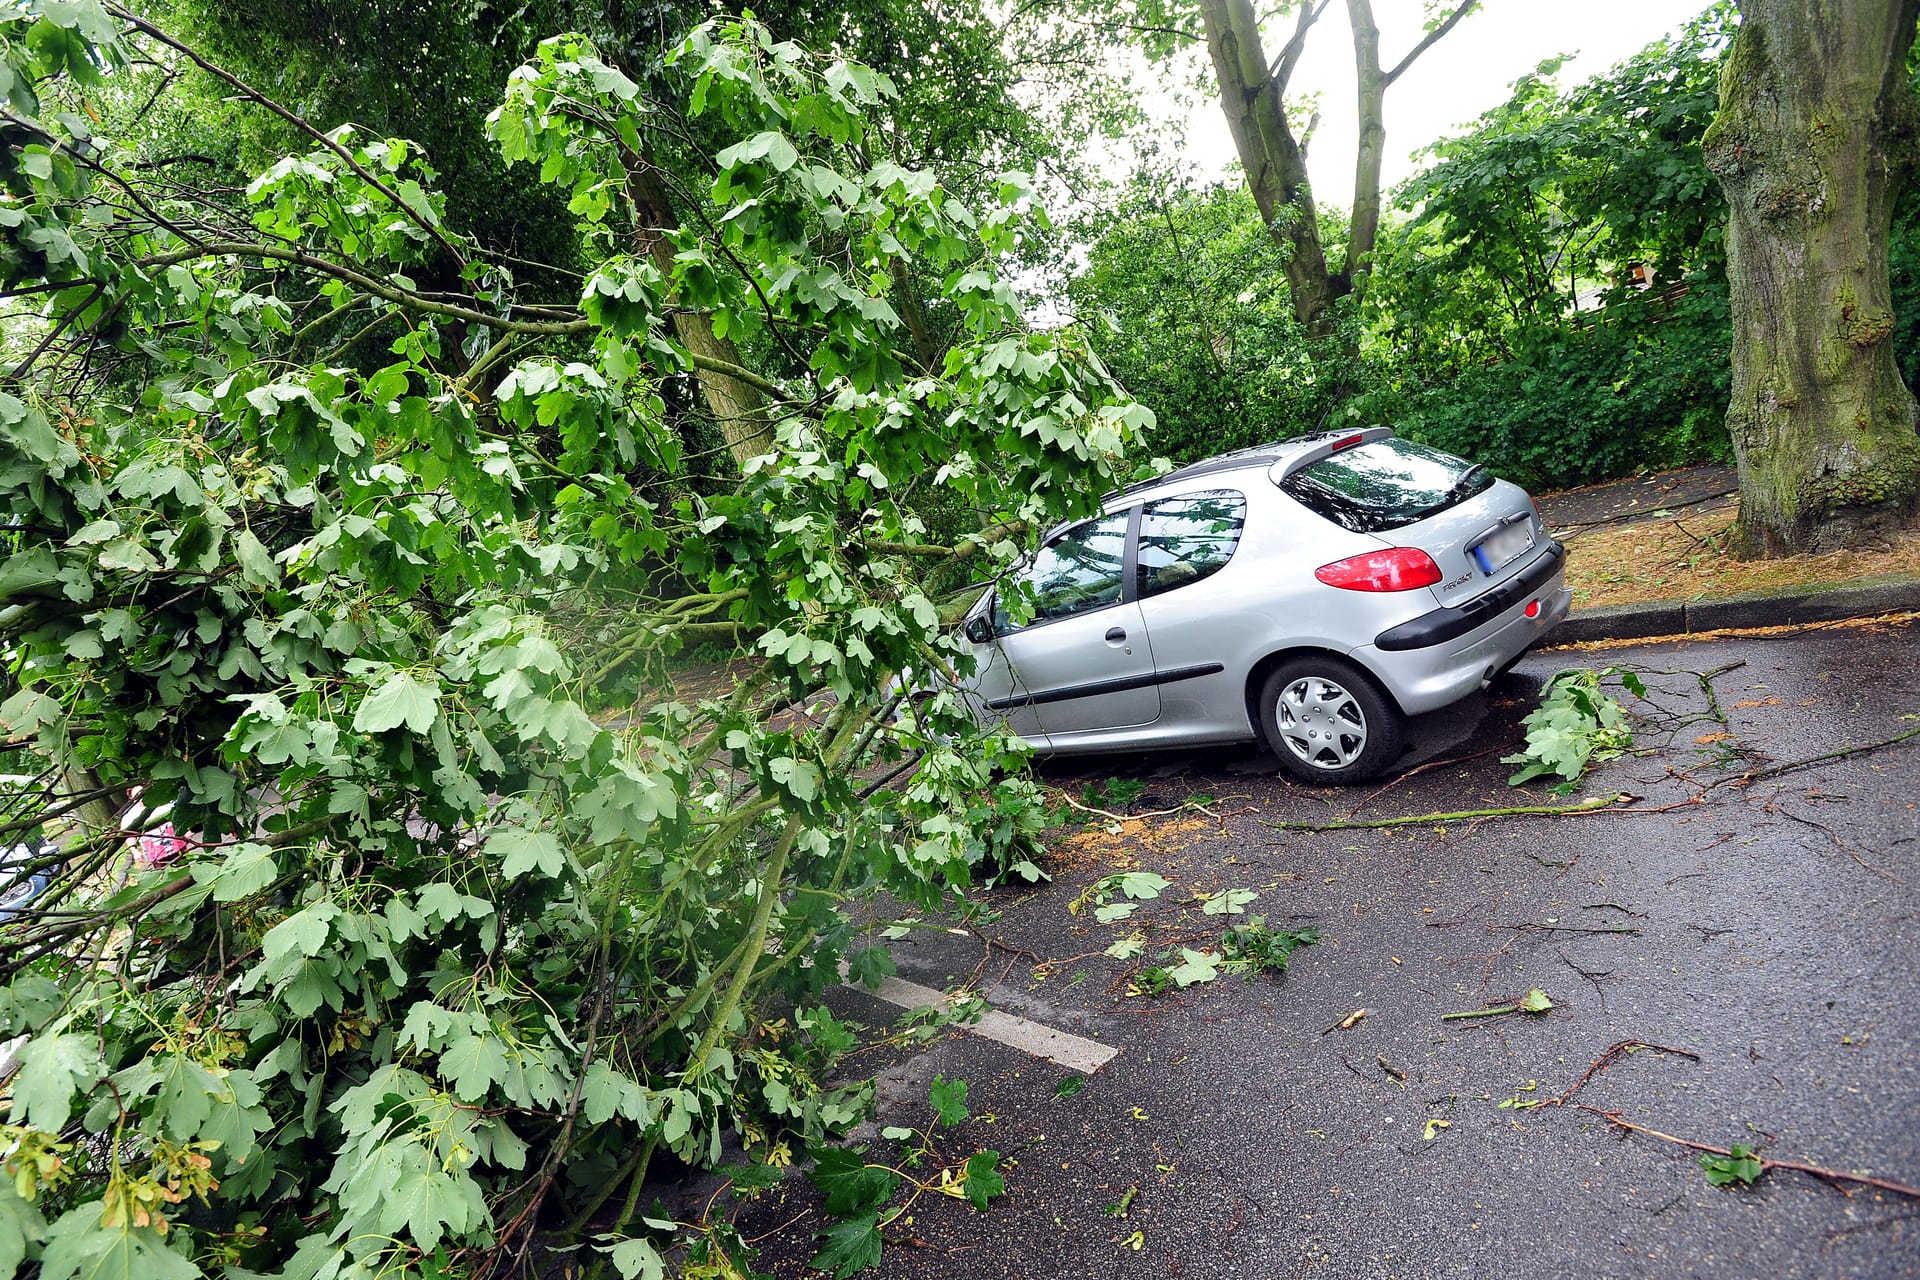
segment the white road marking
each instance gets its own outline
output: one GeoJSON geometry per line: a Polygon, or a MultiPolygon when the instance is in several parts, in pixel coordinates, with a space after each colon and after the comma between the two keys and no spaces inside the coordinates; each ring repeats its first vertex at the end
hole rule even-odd
{"type": "MultiPolygon", "coordinates": [[[[996,1010],[989,1010],[977,1021],[963,1028],[978,1036],[1083,1073],[1095,1072],[1118,1054],[1119,1049],[996,1010]]],[[[888,976],[875,991],[853,983],[848,986],[905,1008],[924,1006],[947,1007],[952,999],[944,992],[888,976]]]]}

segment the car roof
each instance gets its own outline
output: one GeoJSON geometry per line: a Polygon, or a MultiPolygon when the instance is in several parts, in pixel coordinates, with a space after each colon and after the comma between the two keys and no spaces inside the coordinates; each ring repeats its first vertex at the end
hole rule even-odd
{"type": "Polygon", "coordinates": [[[1273,464],[1326,440],[1352,434],[1349,430],[1315,432],[1281,441],[1270,442],[1218,455],[1192,463],[1160,476],[1149,478],[1104,495],[1103,501],[1109,504],[1117,500],[1128,499],[1156,489],[1212,475],[1254,468],[1269,469],[1273,464]]]}

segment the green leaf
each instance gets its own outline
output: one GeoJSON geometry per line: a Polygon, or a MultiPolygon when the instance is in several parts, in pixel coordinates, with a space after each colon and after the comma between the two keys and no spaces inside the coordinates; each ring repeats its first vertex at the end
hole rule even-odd
{"type": "Polygon", "coordinates": [[[338,907],[327,901],[312,904],[277,924],[261,938],[262,952],[267,961],[272,961],[295,953],[310,958],[318,955],[329,937],[332,920],[340,914],[338,907]]]}
{"type": "Polygon", "coordinates": [[[494,907],[484,899],[461,893],[446,881],[435,880],[421,887],[417,902],[419,914],[429,920],[437,918],[444,924],[450,924],[463,915],[475,920],[482,920],[494,913],[494,907]]]}
{"type": "Polygon", "coordinates": [[[439,715],[438,703],[440,689],[416,679],[406,671],[394,670],[363,699],[354,717],[351,728],[357,733],[378,734],[389,732],[404,725],[417,734],[426,735],[439,715]]]}
{"type": "Polygon", "coordinates": [[[1210,897],[1203,906],[1203,913],[1207,915],[1235,915],[1242,914],[1246,905],[1257,899],[1259,895],[1255,890],[1241,888],[1228,890],[1210,897]]]}
{"type": "Polygon", "coordinates": [[[596,1061],[589,1067],[582,1085],[582,1111],[590,1124],[600,1125],[619,1114],[643,1126],[652,1123],[652,1110],[647,1092],[642,1086],[626,1075],[615,1070],[603,1061],[596,1061]]]}
{"type": "Polygon", "coordinates": [[[102,1215],[99,1202],[93,1201],[72,1208],[52,1225],[41,1261],[40,1280],[197,1280],[203,1273],[189,1261],[165,1247],[165,1238],[150,1228],[108,1228],[101,1225],[102,1215]]]}
{"type": "Polygon", "coordinates": [[[609,1252],[609,1259],[623,1280],[661,1280],[664,1275],[664,1261],[654,1245],[645,1239],[634,1238],[618,1242],[609,1252]]]}
{"type": "Polygon", "coordinates": [[[509,879],[517,879],[536,868],[546,878],[558,878],[565,866],[565,856],[557,838],[550,832],[529,830],[519,827],[505,827],[496,830],[487,840],[486,851],[502,860],[501,873],[509,879]]]}
{"type": "Polygon", "coordinates": [[[1140,907],[1140,903],[1132,901],[1122,901],[1097,906],[1094,913],[1096,921],[1103,924],[1114,923],[1131,917],[1140,907]]]}
{"type": "Polygon", "coordinates": [[[1544,1013],[1554,1007],[1554,1003],[1545,992],[1538,988],[1531,988],[1518,1003],[1518,1008],[1522,1011],[1534,1014],[1544,1013]]]}
{"type": "Polygon", "coordinates": [[[16,1273],[24,1258],[29,1246],[46,1239],[47,1227],[36,1207],[19,1196],[12,1179],[0,1179],[0,1275],[12,1276],[16,1273]]]}
{"type": "Polygon", "coordinates": [[[968,1199],[978,1211],[986,1211],[989,1200],[1004,1193],[1006,1183],[997,1168],[1002,1157],[998,1151],[984,1150],[970,1157],[965,1164],[963,1187],[968,1199]]]}
{"type": "Polygon", "coordinates": [[[203,860],[196,862],[192,872],[197,882],[212,884],[212,899],[221,902],[233,902],[256,894],[271,886],[278,877],[278,865],[272,848],[263,844],[247,842],[232,846],[220,864],[213,866],[203,860]]]}
{"type": "Polygon", "coordinates": [[[77,451],[54,431],[41,411],[6,393],[0,393],[0,440],[10,443],[34,461],[52,467],[61,467],[77,460],[77,451]]]}
{"type": "Polygon", "coordinates": [[[506,1078],[508,1066],[504,1042],[495,1034],[470,1034],[451,1042],[440,1059],[438,1075],[452,1084],[455,1095],[463,1101],[478,1102],[486,1097],[493,1084],[506,1078]]]}
{"type": "Polygon", "coordinates": [[[1066,1099],[1079,1095],[1084,1089],[1088,1078],[1078,1075],[1070,1075],[1065,1077],[1056,1085],[1055,1094],[1056,1099],[1066,1099]]]}
{"type": "Polygon", "coordinates": [[[829,1273],[837,1280],[844,1280],[857,1272],[877,1266],[881,1258],[883,1246],[876,1213],[867,1213],[831,1223],[818,1237],[822,1242],[821,1247],[807,1265],[810,1269],[829,1273]]]}
{"type": "Polygon", "coordinates": [[[1110,878],[1114,889],[1131,899],[1145,900],[1158,898],[1172,882],[1156,873],[1135,871],[1123,873],[1110,878]]]}
{"type": "Polygon", "coordinates": [[[161,562],[137,540],[130,537],[124,537],[104,545],[99,555],[99,563],[102,569],[141,573],[155,572],[161,568],[161,562]]]}
{"type": "Polygon", "coordinates": [[[21,1066],[13,1084],[10,1115],[12,1123],[30,1125],[47,1133],[58,1133],[69,1121],[74,1093],[90,1091],[106,1073],[96,1038],[72,1032],[30,1038],[16,1051],[21,1066]]]}
{"type": "MultiPolygon", "coordinates": [[[[462,1170],[450,1172],[443,1170],[439,1161],[413,1143],[407,1143],[414,1150],[406,1155],[405,1166],[388,1194],[382,1198],[380,1222],[384,1231],[394,1232],[404,1226],[420,1249],[432,1252],[445,1234],[457,1240],[484,1224],[488,1215],[477,1184],[462,1170]]],[[[382,1151],[392,1150],[391,1142],[382,1151]]]]}
{"type": "Polygon", "coordinates": [[[848,980],[859,984],[870,990],[877,991],[885,979],[892,976],[897,972],[894,960],[886,947],[869,947],[851,953],[848,958],[848,980]]]}
{"type": "Polygon", "coordinates": [[[966,1103],[968,1087],[966,1080],[948,1081],[936,1074],[929,1090],[929,1104],[934,1110],[941,1124],[950,1127],[966,1120],[971,1114],[966,1103]]]}
{"type": "Polygon", "coordinates": [[[846,1148],[822,1147],[813,1151],[815,1163],[806,1176],[825,1194],[827,1213],[842,1217],[876,1208],[891,1199],[899,1185],[899,1178],[891,1169],[867,1164],[861,1151],[846,1148]]]}
{"type": "Polygon", "coordinates": [[[1143,937],[1135,935],[1116,942],[1106,948],[1103,954],[1115,959],[1124,960],[1136,958],[1144,952],[1145,941],[1143,937]]]}
{"type": "Polygon", "coordinates": [[[67,546],[81,546],[97,544],[108,541],[119,536],[123,527],[114,519],[102,519],[88,523],[67,539],[67,546]]]}
{"type": "Polygon", "coordinates": [[[1199,952],[1189,948],[1182,948],[1182,962],[1168,970],[1175,984],[1181,988],[1213,981],[1217,977],[1219,969],[1219,957],[1212,953],[1199,952]]]}
{"type": "Polygon", "coordinates": [[[237,1068],[227,1072],[220,1082],[221,1089],[213,1094],[206,1119],[197,1132],[199,1140],[217,1142],[221,1156],[232,1165],[246,1162],[256,1150],[258,1135],[272,1126],[272,1118],[262,1103],[263,1094],[252,1071],[237,1068]]]}
{"type": "Polygon", "coordinates": [[[235,557],[245,579],[251,584],[258,586],[277,586],[281,576],[280,569],[266,548],[250,529],[242,529],[235,537],[232,544],[235,557]]]}
{"type": "Polygon", "coordinates": [[[32,737],[45,725],[58,723],[63,718],[63,709],[60,703],[43,693],[29,689],[22,689],[0,704],[0,727],[5,729],[10,740],[17,741],[32,737]]]}
{"type": "Polygon", "coordinates": [[[1730,1147],[1728,1156],[1706,1154],[1699,1157],[1699,1163],[1711,1185],[1722,1187],[1738,1184],[1744,1186],[1752,1185],[1765,1172],[1765,1168],[1752,1149],[1742,1144],[1735,1144],[1730,1147]]]}

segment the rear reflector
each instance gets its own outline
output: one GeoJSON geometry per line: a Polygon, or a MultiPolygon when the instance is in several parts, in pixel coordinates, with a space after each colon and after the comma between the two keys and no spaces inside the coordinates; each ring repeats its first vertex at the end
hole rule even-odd
{"type": "Polygon", "coordinates": [[[1537,599],[1529,602],[1525,609],[1525,616],[1530,619],[1536,618],[1540,615],[1541,607],[1540,603],[1537,599]]]}
{"type": "Polygon", "coordinates": [[[1315,571],[1316,578],[1323,583],[1342,589],[1373,592],[1396,592],[1431,586],[1440,582],[1442,578],[1439,568],[1428,554],[1418,549],[1398,547],[1363,554],[1322,566],[1315,571]]]}

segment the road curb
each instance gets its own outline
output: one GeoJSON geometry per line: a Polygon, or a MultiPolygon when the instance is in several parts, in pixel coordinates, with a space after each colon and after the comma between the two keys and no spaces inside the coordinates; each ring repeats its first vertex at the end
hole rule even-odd
{"type": "Polygon", "coordinates": [[[1555,646],[1605,640],[1641,639],[1723,629],[1742,629],[1838,620],[1920,609],[1920,580],[1904,579],[1863,583],[1837,588],[1752,593],[1718,600],[1656,602],[1575,612],[1551,631],[1551,643],[1555,646]]]}

